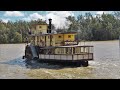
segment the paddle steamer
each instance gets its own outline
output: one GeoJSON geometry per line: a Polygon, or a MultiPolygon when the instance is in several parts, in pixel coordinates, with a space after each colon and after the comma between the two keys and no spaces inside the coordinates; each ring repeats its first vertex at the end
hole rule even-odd
{"type": "Polygon", "coordinates": [[[56,33],[52,32],[52,27],[51,29],[52,23],[51,25],[52,19],[49,19],[49,24],[45,23],[46,24],[37,24],[32,27],[30,32],[29,32],[27,44],[25,48],[25,56],[23,56],[29,60],[37,60],[43,62],[52,63],[73,65],[82,66],[89,66],[88,61],[93,60],[93,46],[91,45],[79,45],[79,42],[77,38],[76,40],[77,34],[77,32],[68,32],[56,33]]]}

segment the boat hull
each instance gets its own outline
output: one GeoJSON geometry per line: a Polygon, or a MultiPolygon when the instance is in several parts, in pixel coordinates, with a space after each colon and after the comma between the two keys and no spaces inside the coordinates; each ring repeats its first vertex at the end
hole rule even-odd
{"type": "Polygon", "coordinates": [[[39,61],[41,63],[46,63],[58,65],[72,66],[80,66],[87,67],[89,65],[87,60],[75,60],[77,61],[69,60],[62,60],[48,59],[40,59],[36,60],[39,61]]]}

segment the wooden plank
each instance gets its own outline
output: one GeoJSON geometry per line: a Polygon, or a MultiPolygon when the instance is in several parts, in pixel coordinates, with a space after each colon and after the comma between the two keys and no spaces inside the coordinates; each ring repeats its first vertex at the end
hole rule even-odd
{"type": "Polygon", "coordinates": [[[42,53],[41,55],[41,59],[44,59],[44,55],[42,53]]]}
{"type": "Polygon", "coordinates": [[[60,55],[55,55],[55,59],[57,60],[60,60],[60,55]]]}
{"type": "Polygon", "coordinates": [[[61,60],[66,60],[67,58],[67,56],[65,55],[61,55],[61,60]]]}
{"type": "Polygon", "coordinates": [[[78,57],[79,61],[81,59],[83,59],[83,55],[78,55],[78,57]]]}
{"type": "Polygon", "coordinates": [[[45,55],[44,59],[45,57],[45,59],[49,59],[49,55],[45,55]]]}
{"type": "Polygon", "coordinates": [[[77,56],[79,55],[73,55],[73,60],[78,60],[77,56]]]}
{"type": "Polygon", "coordinates": [[[72,55],[67,55],[67,59],[65,60],[72,60],[72,55]]]}

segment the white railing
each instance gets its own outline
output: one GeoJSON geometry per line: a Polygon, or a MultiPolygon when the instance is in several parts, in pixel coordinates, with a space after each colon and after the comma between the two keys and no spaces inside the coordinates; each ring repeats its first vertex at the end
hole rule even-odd
{"type": "Polygon", "coordinates": [[[61,60],[93,60],[93,53],[88,53],[90,54],[81,54],[67,55],[50,55],[40,54],[39,57],[41,59],[48,59],[61,60]]]}

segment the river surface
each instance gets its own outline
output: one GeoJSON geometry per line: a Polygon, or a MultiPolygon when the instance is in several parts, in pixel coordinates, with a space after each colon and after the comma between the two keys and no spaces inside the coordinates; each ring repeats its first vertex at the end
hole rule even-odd
{"type": "Polygon", "coordinates": [[[89,61],[89,66],[87,67],[67,67],[56,65],[52,65],[45,63],[39,63],[36,61],[26,62],[26,60],[24,59],[22,59],[23,54],[24,56],[25,44],[0,44],[0,79],[120,79],[120,56],[119,41],[115,40],[116,41],[98,41],[81,43],[79,44],[93,45],[94,47],[94,61],[89,61]]]}

